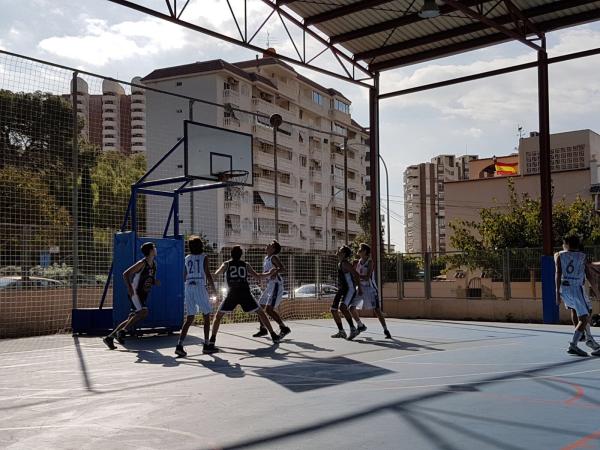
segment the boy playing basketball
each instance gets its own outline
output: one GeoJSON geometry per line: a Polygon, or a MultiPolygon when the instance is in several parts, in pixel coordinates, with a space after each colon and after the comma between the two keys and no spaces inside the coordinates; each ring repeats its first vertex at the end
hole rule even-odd
{"type": "Polygon", "coordinates": [[[150,242],[146,242],[141,247],[141,251],[144,256],[144,258],[134,264],[123,273],[123,278],[127,288],[132,310],[127,319],[120,324],[107,336],[103,340],[107,347],[112,350],[116,349],[114,342],[115,337],[122,345],[124,342],[124,332],[132,327],[138,322],[146,318],[149,312],[146,303],[148,296],[153,285],[160,286],[160,282],[155,278],[157,267],[155,259],[157,253],[154,243],[150,242]]]}
{"type": "MultiPolygon", "coordinates": [[[[580,356],[589,356],[586,352],[577,346],[579,341],[584,334],[589,317],[589,307],[586,301],[584,293],[584,287],[586,275],[586,255],[580,251],[580,241],[578,236],[572,234],[564,237],[563,242],[563,250],[555,254],[556,274],[556,304],[560,306],[561,298],[564,302],[566,307],[572,311],[577,317],[577,322],[572,340],[569,345],[568,353],[580,356]]],[[[595,356],[600,356],[600,350],[596,350],[591,354],[595,356]]]]}
{"type": "MultiPolygon", "coordinates": [[[[360,277],[360,285],[362,289],[362,294],[361,298],[363,302],[363,308],[367,310],[373,310],[375,314],[378,318],[383,328],[385,337],[390,340],[392,337],[387,327],[386,322],[380,307],[378,292],[374,277],[374,265],[370,255],[370,246],[365,243],[360,243],[358,254],[360,258],[356,263],[355,267],[360,277]]],[[[367,327],[361,322],[356,305],[350,306],[350,312],[358,325],[357,329],[359,333],[366,331],[367,327]]]]}
{"type": "MultiPolygon", "coordinates": [[[[284,284],[281,274],[285,269],[278,256],[281,251],[281,245],[274,239],[266,248],[266,256],[263,263],[263,273],[274,271],[272,275],[268,277],[265,291],[263,292],[259,301],[260,306],[263,308],[271,319],[278,323],[280,327],[280,332],[279,336],[282,338],[291,332],[290,328],[286,326],[276,310],[281,302],[283,296],[284,284]]],[[[258,332],[253,335],[253,337],[259,337],[267,335],[267,328],[260,321],[260,327],[258,332]]]]}
{"type": "Polygon", "coordinates": [[[208,268],[208,261],[203,251],[203,243],[199,236],[190,236],[188,243],[190,253],[185,258],[184,276],[185,288],[185,309],[186,319],[181,331],[180,336],[175,351],[178,356],[185,357],[187,354],[183,347],[183,342],[197,314],[203,313],[204,341],[203,352],[206,353],[208,349],[210,326],[210,318],[211,308],[207,286],[214,292],[215,288],[212,276],[208,268]]]}
{"type": "Polygon", "coordinates": [[[348,308],[357,302],[356,292],[356,286],[358,286],[358,294],[362,296],[362,291],[359,276],[348,260],[353,252],[349,247],[344,245],[338,249],[336,254],[338,258],[338,290],[331,307],[331,313],[338,328],[338,332],[330,337],[335,338],[346,338],[347,336],[342,324],[339,312],[341,310],[350,327],[350,332],[348,339],[352,341],[359,333],[354,324],[348,308]]]}
{"type": "Polygon", "coordinates": [[[281,339],[274,331],[265,313],[259,306],[251,293],[247,278],[248,273],[257,278],[269,277],[275,273],[275,269],[268,273],[257,274],[249,264],[241,260],[243,253],[241,246],[234,246],[231,251],[231,259],[223,263],[215,273],[215,277],[224,272],[225,272],[226,280],[228,287],[228,291],[225,299],[220,306],[213,323],[212,333],[207,350],[208,353],[213,353],[217,351],[215,343],[220,323],[224,314],[232,312],[239,304],[245,313],[249,313],[256,312],[261,322],[268,330],[274,343],[278,343],[281,339]]]}

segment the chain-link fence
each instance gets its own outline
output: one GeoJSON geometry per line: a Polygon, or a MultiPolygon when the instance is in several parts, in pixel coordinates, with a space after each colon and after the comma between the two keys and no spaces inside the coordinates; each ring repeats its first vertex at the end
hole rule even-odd
{"type": "MultiPolygon", "coordinates": [[[[363,233],[357,221],[360,209],[366,199],[367,131],[351,123],[350,118],[280,73],[245,74],[239,67],[200,76],[195,83],[186,78],[147,82],[137,78],[126,83],[0,50],[0,337],[58,332],[70,329],[72,308],[97,308],[105,291],[104,308],[112,306],[112,285],[109,280],[115,232],[131,229],[134,216],[139,237],[156,238],[178,234],[199,234],[205,240],[211,271],[228,258],[232,245],[243,245],[248,263],[261,271],[265,245],[275,237],[273,190],[275,180],[273,134],[268,118],[274,113],[282,116],[277,148],[279,201],[278,236],[283,248],[281,259],[286,268],[283,316],[290,318],[321,317],[327,313],[335,292],[337,261],[333,249],[363,233]],[[172,217],[172,197],[140,194],[127,218],[132,186],[182,138],[185,119],[253,135],[254,185],[234,198],[222,189],[189,193],[179,197],[179,217],[172,217]],[[333,126],[335,117],[348,126],[333,126]]],[[[175,151],[157,166],[151,179],[173,178],[183,173],[183,152],[175,151]]],[[[173,183],[152,188],[169,194],[181,184],[173,183]]],[[[253,291],[258,297],[265,286],[254,280],[253,291]]],[[[256,320],[249,315],[236,315],[233,320],[256,320]]],[[[204,181],[194,180],[188,186],[197,186],[204,181]]]]}

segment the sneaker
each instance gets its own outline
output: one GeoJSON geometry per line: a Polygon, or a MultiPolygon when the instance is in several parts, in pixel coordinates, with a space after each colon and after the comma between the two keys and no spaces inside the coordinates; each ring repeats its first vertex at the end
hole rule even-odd
{"type": "Polygon", "coordinates": [[[362,324],[357,327],[358,334],[359,333],[361,333],[367,331],[367,329],[366,325],[362,324]]]}
{"type": "Polygon", "coordinates": [[[280,338],[282,338],[291,333],[291,329],[289,327],[285,326],[284,326],[280,328],[280,335],[279,333],[280,338]]]}
{"type": "Polygon", "coordinates": [[[593,350],[599,350],[600,348],[600,344],[597,342],[592,338],[593,339],[590,339],[586,340],[586,346],[587,346],[593,350]]]}
{"type": "Polygon", "coordinates": [[[271,334],[271,338],[273,342],[274,343],[279,343],[281,340],[281,336],[275,333],[273,333],[271,334]]]}
{"type": "Polygon", "coordinates": [[[117,349],[116,348],[116,346],[114,344],[114,338],[110,336],[107,336],[102,339],[105,345],[111,350],[117,349]]]}
{"type": "Polygon", "coordinates": [[[347,335],[345,331],[343,330],[339,330],[338,333],[335,334],[330,337],[335,338],[341,338],[346,339],[347,337],[347,335]]]}
{"type": "Polygon", "coordinates": [[[214,342],[212,342],[203,346],[203,353],[206,354],[211,354],[216,353],[219,351],[214,342]]]}
{"type": "Polygon", "coordinates": [[[125,343],[126,332],[123,330],[121,330],[117,333],[116,338],[117,342],[121,345],[124,345],[125,343]]]}
{"type": "Polygon", "coordinates": [[[385,338],[388,339],[392,339],[392,336],[390,332],[388,331],[390,330],[385,329],[384,332],[385,338]]]}
{"type": "Polygon", "coordinates": [[[252,335],[254,337],[260,337],[267,336],[268,334],[268,332],[266,328],[263,328],[261,327],[258,332],[252,335]]]}
{"type": "Polygon", "coordinates": [[[351,329],[350,334],[347,339],[350,340],[352,340],[359,335],[360,332],[356,328],[352,328],[354,329],[351,329]]]}
{"type": "Polygon", "coordinates": [[[570,343],[569,346],[567,353],[579,356],[586,356],[584,357],[590,356],[585,351],[581,349],[576,345],[575,345],[572,343],[570,343]]]}
{"type": "Polygon", "coordinates": [[[595,356],[600,357],[600,349],[596,350],[592,352],[591,353],[592,356],[595,356]]]}
{"type": "Polygon", "coordinates": [[[179,357],[183,357],[187,356],[187,352],[184,350],[183,345],[179,344],[181,345],[177,345],[175,350],[175,354],[179,356],[179,357]]]}

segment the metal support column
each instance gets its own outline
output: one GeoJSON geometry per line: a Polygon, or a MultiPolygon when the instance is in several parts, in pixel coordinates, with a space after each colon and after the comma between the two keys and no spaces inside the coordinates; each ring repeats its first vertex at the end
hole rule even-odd
{"type": "Polygon", "coordinates": [[[374,85],[369,91],[369,120],[370,172],[370,208],[371,216],[370,220],[371,240],[371,253],[375,266],[377,285],[382,293],[383,292],[382,279],[381,243],[380,234],[379,169],[379,131],[378,127],[379,123],[379,73],[374,74],[374,85]]]}
{"type": "MultiPolygon", "coordinates": [[[[195,234],[195,222],[194,218],[195,214],[194,203],[194,193],[193,191],[189,193],[190,222],[189,220],[190,226],[189,230],[190,234],[195,234]]],[[[188,109],[188,118],[190,121],[194,121],[194,117],[193,110],[194,100],[189,100],[188,109]]],[[[192,187],[194,182],[191,180],[192,187]]]]}
{"type": "Polygon", "coordinates": [[[344,142],[343,147],[344,145],[344,219],[345,239],[345,243],[347,246],[349,242],[348,229],[348,162],[347,158],[348,144],[348,138],[344,136],[344,142]]]}
{"type": "Polygon", "coordinates": [[[552,192],[549,121],[549,100],[548,59],[546,49],[546,40],[544,36],[541,43],[541,48],[538,52],[538,85],[539,117],[539,154],[542,232],[543,242],[543,254],[541,262],[542,274],[542,294],[543,316],[544,323],[558,323],[559,317],[558,307],[555,303],[555,292],[553,248],[552,211],[552,192]]]}
{"type": "Polygon", "coordinates": [[[391,231],[390,230],[391,226],[390,221],[390,216],[389,193],[389,175],[387,166],[383,158],[379,155],[380,160],[384,167],[386,178],[386,198],[387,220],[386,226],[387,234],[387,253],[391,255],[391,240],[390,235],[391,231]]]}
{"type": "Polygon", "coordinates": [[[78,189],[79,177],[79,156],[78,139],[79,135],[77,101],[77,84],[78,72],[74,71],[72,77],[71,89],[72,101],[72,159],[73,163],[72,178],[73,185],[72,198],[73,237],[72,240],[73,265],[72,282],[72,308],[77,309],[78,290],[79,252],[78,248],[79,240],[79,213],[79,193],[78,189]]]}
{"type": "Polygon", "coordinates": [[[278,129],[282,122],[282,116],[278,114],[273,114],[270,118],[270,123],[273,128],[273,138],[274,154],[273,158],[274,168],[274,198],[275,220],[275,239],[279,241],[279,222],[278,199],[278,176],[277,153],[277,137],[278,129]]]}

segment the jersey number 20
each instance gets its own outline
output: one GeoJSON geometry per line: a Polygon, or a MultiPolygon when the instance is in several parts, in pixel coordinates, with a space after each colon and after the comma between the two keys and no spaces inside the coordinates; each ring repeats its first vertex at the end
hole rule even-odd
{"type": "Polygon", "coordinates": [[[229,268],[229,272],[230,278],[234,279],[235,278],[240,278],[245,279],[246,277],[246,268],[242,266],[236,267],[238,266],[233,266],[229,268]]]}

